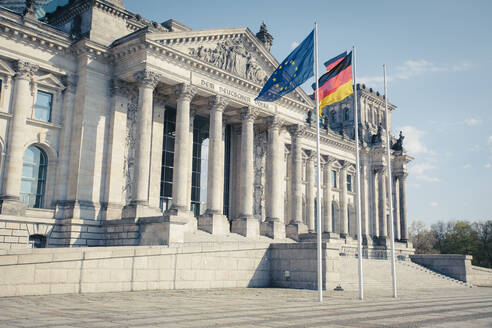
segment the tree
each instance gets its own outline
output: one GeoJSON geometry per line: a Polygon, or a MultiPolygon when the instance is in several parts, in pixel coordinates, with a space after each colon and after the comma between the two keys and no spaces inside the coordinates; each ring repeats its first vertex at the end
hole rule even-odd
{"type": "Polygon", "coordinates": [[[484,222],[475,222],[473,225],[474,230],[477,232],[478,241],[476,254],[474,254],[474,264],[484,267],[492,268],[492,219],[484,222]]]}
{"type": "Polygon", "coordinates": [[[436,241],[435,237],[432,231],[421,221],[413,221],[410,227],[409,232],[411,240],[415,249],[416,254],[432,254],[438,252],[434,248],[436,241]]]}
{"type": "Polygon", "coordinates": [[[463,221],[457,221],[447,232],[442,244],[442,248],[440,250],[442,254],[457,254],[472,255],[476,254],[478,247],[478,236],[477,231],[474,230],[469,222],[463,221]]]}

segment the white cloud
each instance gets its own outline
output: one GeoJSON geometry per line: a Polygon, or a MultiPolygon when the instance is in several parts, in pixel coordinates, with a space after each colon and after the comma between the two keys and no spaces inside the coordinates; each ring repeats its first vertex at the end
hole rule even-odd
{"type": "Polygon", "coordinates": [[[466,164],[462,167],[465,169],[468,169],[472,167],[472,165],[470,164],[466,164]]]}
{"type": "Polygon", "coordinates": [[[428,204],[432,207],[436,207],[440,204],[438,202],[434,201],[433,201],[428,204]]]}
{"type": "Polygon", "coordinates": [[[476,152],[480,150],[480,146],[478,145],[473,145],[469,150],[473,152],[476,152]]]}
{"type": "Polygon", "coordinates": [[[484,165],[484,169],[485,168],[489,169],[492,168],[492,164],[490,163],[488,163],[484,165]]]}
{"type": "Polygon", "coordinates": [[[478,125],[482,123],[482,120],[474,118],[468,118],[470,119],[466,119],[465,122],[468,126],[474,126],[478,125]]]}
{"type": "Polygon", "coordinates": [[[297,42],[293,42],[291,45],[291,48],[292,50],[296,48],[298,46],[299,46],[300,43],[296,41],[297,42]]]}
{"type": "Polygon", "coordinates": [[[410,167],[409,168],[409,173],[413,176],[418,180],[426,182],[440,182],[440,179],[432,174],[432,172],[428,172],[434,170],[438,168],[434,163],[436,161],[432,159],[427,159],[429,160],[424,160],[423,162],[417,163],[410,167]]]}
{"type": "MultiPolygon", "coordinates": [[[[398,80],[404,80],[430,73],[441,72],[460,72],[468,70],[473,67],[468,61],[464,61],[449,65],[436,65],[436,64],[424,59],[418,59],[416,60],[407,60],[402,64],[395,66],[393,70],[391,70],[387,76],[387,81],[398,80]]],[[[363,76],[358,78],[359,81],[370,86],[375,86],[379,87],[383,85],[383,77],[381,73],[380,75],[368,76],[363,76]]]]}
{"type": "Polygon", "coordinates": [[[414,126],[403,126],[401,129],[405,137],[405,148],[410,155],[423,154],[428,154],[432,153],[424,143],[422,138],[425,134],[425,132],[421,130],[414,126]]]}

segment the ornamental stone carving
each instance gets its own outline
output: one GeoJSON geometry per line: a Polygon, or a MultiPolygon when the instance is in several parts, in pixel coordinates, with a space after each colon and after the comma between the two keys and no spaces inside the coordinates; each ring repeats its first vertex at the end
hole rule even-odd
{"type": "Polygon", "coordinates": [[[220,96],[213,96],[209,98],[209,105],[211,110],[215,110],[218,111],[223,112],[225,108],[228,104],[228,100],[224,97],[220,96]]]}
{"type": "Polygon", "coordinates": [[[254,142],[254,208],[254,214],[259,220],[263,221],[265,217],[264,191],[265,177],[265,165],[267,146],[267,135],[266,131],[255,133],[254,142]]]}
{"type": "Polygon", "coordinates": [[[258,114],[258,111],[251,107],[243,107],[241,110],[241,118],[243,121],[246,120],[252,122],[255,120],[258,114]]]}
{"type": "Polygon", "coordinates": [[[284,122],[277,116],[272,116],[267,119],[267,124],[269,129],[278,130],[282,127],[284,122]]]}
{"type": "Polygon", "coordinates": [[[124,165],[124,172],[125,182],[123,186],[123,192],[125,195],[126,204],[130,202],[132,198],[133,192],[132,188],[134,179],[135,171],[135,158],[136,154],[135,152],[137,145],[136,124],[137,120],[138,104],[130,102],[127,106],[127,120],[125,144],[124,165]]]}
{"type": "Polygon", "coordinates": [[[183,83],[179,84],[174,87],[174,92],[177,98],[182,101],[182,100],[191,101],[194,96],[195,96],[196,92],[196,88],[190,85],[183,83]]]}
{"type": "Polygon", "coordinates": [[[161,75],[155,72],[146,69],[135,73],[134,76],[135,80],[139,83],[139,85],[144,87],[154,89],[157,85],[161,77],[161,75]]]}
{"type": "Polygon", "coordinates": [[[266,80],[267,75],[266,74],[254,58],[252,53],[245,48],[241,39],[237,38],[236,39],[223,41],[218,43],[215,48],[209,48],[202,46],[195,48],[190,48],[188,53],[192,56],[212,65],[259,84],[263,84],[266,80]]]}
{"type": "Polygon", "coordinates": [[[39,67],[40,66],[36,65],[26,62],[22,61],[18,61],[16,65],[16,73],[17,71],[16,77],[20,79],[24,79],[28,80],[32,79],[33,75],[38,71],[39,67]]]}

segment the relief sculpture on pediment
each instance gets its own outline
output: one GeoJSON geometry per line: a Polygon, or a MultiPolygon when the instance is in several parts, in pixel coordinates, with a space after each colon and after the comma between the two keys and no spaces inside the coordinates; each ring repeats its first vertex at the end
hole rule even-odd
{"type": "Polygon", "coordinates": [[[246,49],[240,40],[235,39],[233,40],[228,40],[218,43],[215,48],[211,48],[203,46],[189,49],[189,54],[204,61],[217,67],[249,80],[255,83],[262,84],[266,81],[267,76],[253,56],[253,54],[246,49]]]}

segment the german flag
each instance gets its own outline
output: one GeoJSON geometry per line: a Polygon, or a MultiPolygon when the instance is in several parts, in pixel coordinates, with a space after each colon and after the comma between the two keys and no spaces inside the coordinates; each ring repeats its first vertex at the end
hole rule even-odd
{"type": "Polygon", "coordinates": [[[321,114],[322,108],[331,104],[341,101],[353,93],[352,61],[352,52],[340,55],[325,63],[328,71],[319,79],[319,90],[314,92],[315,99],[319,99],[320,116],[321,114]]]}

